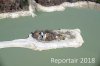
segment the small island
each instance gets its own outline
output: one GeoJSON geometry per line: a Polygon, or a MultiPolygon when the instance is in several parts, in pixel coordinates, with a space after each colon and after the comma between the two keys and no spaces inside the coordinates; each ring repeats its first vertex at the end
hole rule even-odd
{"type": "Polygon", "coordinates": [[[66,48],[70,47],[75,48],[81,47],[84,42],[83,38],[82,38],[80,29],[60,29],[58,30],[51,30],[53,31],[49,30],[43,30],[39,31],[41,30],[37,31],[31,32],[31,34],[29,34],[29,37],[25,39],[17,39],[9,41],[1,41],[0,44],[0,49],[4,48],[13,47],[19,47],[26,48],[34,50],[38,50],[39,51],[52,49],[61,48],[66,48]]]}

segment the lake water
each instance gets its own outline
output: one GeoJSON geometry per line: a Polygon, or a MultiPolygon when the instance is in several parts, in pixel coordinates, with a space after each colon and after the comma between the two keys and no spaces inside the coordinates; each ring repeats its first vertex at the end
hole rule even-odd
{"type": "Polygon", "coordinates": [[[0,66],[35,66],[33,65],[38,66],[100,66],[100,32],[100,11],[96,10],[84,9],[71,8],[67,8],[65,11],[59,12],[46,13],[42,12],[37,12],[36,14],[38,15],[34,18],[30,17],[32,16],[27,17],[23,17],[12,19],[1,19],[0,22],[0,41],[14,40],[15,39],[27,38],[29,33],[30,33],[35,30],[40,29],[58,29],[62,28],[67,29],[72,29],[79,28],[83,37],[85,43],[84,43],[82,47],[78,48],[68,48],[56,49],[45,51],[35,51],[30,49],[18,48],[12,48],[0,49],[0,66]],[[51,58],[57,58],[59,59],[66,58],[64,59],[69,58],[95,58],[95,64],[93,63],[72,63],[74,64],[69,63],[59,64],[51,63],[51,58]]]}

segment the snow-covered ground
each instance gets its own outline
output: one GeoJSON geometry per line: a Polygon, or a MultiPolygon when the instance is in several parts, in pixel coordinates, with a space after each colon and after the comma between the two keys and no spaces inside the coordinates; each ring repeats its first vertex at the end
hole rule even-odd
{"type": "MultiPolygon", "coordinates": [[[[31,37],[33,36],[30,34],[28,38],[24,39],[18,39],[10,41],[4,41],[0,42],[0,48],[15,47],[29,48],[30,49],[42,51],[40,50],[47,50],[51,49],[62,48],[73,47],[74,48],[81,47],[84,42],[82,36],[81,35],[81,31],[78,29],[63,29],[59,30],[53,30],[56,32],[61,32],[65,33],[68,31],[71,32],[72,35],[76,37],[72,39],[68,39],[67,36],[66,39],[64,40],[57,40],[45,42],[45,41],[42,42],[37,40],[31,37]]],[[[66,36],[68,35],[66,34],[64,35],[66,36]]]]}
{"type": "Polygon", "coordinates": [[[37,9],[40,11],[48,12],[59,11],[64,11],[67,7],[71,7],[82,8],[88,8],[92,9],[90,8],[95,9],[93,8],[98,9],[100,9],[100,4],[94,2],[80,1],[78,2],[73,3],[65,2],[60,5],[56,6],[50,6],[48,7],[42,6],[39,4],[37,4],[37,9]]]}
{"type": "Polygon", "coordinates": [[[1,13],[0,15],[0,19],[7,18],[17,18],[21,16],[30,16],[35,17],[36,16],[35,11],[35,10],[38,11],[49,12],[60,11],[64,11],[67,7],[71,7],[82,8],[86,8],[95,9],[93,8],[98,9],[100,10],[100,4],[93,2],[81,1],[73,3],[65,2],[60,5],[56,6],[48,6],[50,7],[43,6],[39,4],[36,4],[35,1],[31,0],[29,0],[29,11],[21,11],[10,13],[1,13]]]}
{"type": "Polygon", "coordinates": [[[8,13],[1,13],[0,15],[0,19],[7,18],[17,18],[23,16],[30,16],[31,15],[29,11],[20,11],[11,13],[10,12],[8,13]]]}

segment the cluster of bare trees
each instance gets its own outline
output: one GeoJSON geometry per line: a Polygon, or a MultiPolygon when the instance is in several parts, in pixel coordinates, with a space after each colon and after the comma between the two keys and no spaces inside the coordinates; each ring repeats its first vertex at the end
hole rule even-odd
{"type": "Polygon", "coordinates": [[[100,0],[35,0],[36,2],[44,6],[49,6],[58,5],[64,2],[71,2],[71,3],[79,1],[88,1],[86,2],[90,1],[93,2],[100,3],[100,0]]]}
{"type": "Polygon", "coordinates": [[[0,13],[11,12],[23,10],[28,10],[28,0],[0,0],[0,13]]]}
{"type": "Polygon", "coordinates": [[[44,6],[51,6],[58,5],[64,2],[66,2],[66,0],[35,0],[36,2],[44,6]]]}
{"type": "MultiPolygon", "coordinates": [[[[28,10],[28,6],[29,6],[28,0],[0,0],[0,13],[11,12],[24,10],[28,10]]],[[[51,6],[58,5],[64,2],[71,2],[71,3],[79,1],[88,1],[86,2],[90,1],[98,3],[100,3],[100,0],[35,0],[36,2],[37,3],[38,3],[44,6],[51,6]]]]}

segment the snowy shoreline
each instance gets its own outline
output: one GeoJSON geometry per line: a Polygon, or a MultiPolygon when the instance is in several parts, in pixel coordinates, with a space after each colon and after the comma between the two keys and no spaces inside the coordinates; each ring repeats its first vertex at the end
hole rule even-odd
{"type": "Polygon", "coordinates": [[[10,41],[1,41],[0,44],[0,49],[4,48],[13,47],[19,47],[26,48],[34,50],[38,50],[39,51],[52,49],[61,48],[66,48],[70,47],[75,48],[81,47],[84,42],[83,38],[82,38],[80,29],[62,29],[58,30],[53,30],[60,33],[61,32],[65,33],[65,37],[66,36],[65,40],[58,40],[60,41],[56,40],[55,40],[47,42],[41,42],[33,38],[31,34],[29,34],[29,37],[25,39],[17,39],[10,41]],[[72,39],[68,39],[67,35],[69,34],[66,34],[67,30],[68,31],[72,33],[70,34],[75,36],[76,37],[72,39]]]}
{"type": "Polygon", "coordinates": [[[28,16],[32,15],[28,12],[30,11],[20,11],[11,13],[10,12],[8,13],[1,13],[0,15],[0,19],[7,18],[17,18],[23,16],[28,16]]]}
{"type": "Polygon", "coordinates": [[[68,7],[83,8],[97,9],[100,10],[100,4],[94,2],[80,1],[78,2],[73,3],[65,2],[57,6],[48,6],[50,7],[43,6],[39,4],[37,4],[34,2],[35,3],[30,3],[29,6],[29,11],[22,11],[14,12],[4,13],[0,13],[0,19],[7,18],[17,18],[23,16],[30,16],[35,17],[36,16],[34,12],[35,12],[35,10],[39,11],[48,12],[61,11],[63,11],[68,7]]]}
{"type": "Polygon", "coordinates": [[[60,5],[56,6],[50,6],[48,7],[42,6],[39,4],[37,4],[37,9],[40,11],[47,12],[60,11],[64,11],[67,7],[80,8],[86,8],[95,9],[99,9],[100,11],[100,4],[94,2],[80,1],[78,2],[73,3],[65,2],[60,5]]]}

